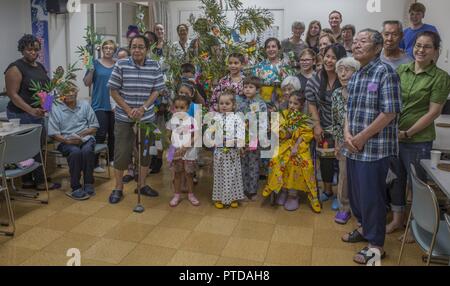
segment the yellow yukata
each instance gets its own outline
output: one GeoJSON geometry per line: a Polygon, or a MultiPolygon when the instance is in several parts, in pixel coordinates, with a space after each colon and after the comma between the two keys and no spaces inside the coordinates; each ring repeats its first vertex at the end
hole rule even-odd
{"type": "Polygon", "coordinates": [[[320,205],[317,198],[317,188],[313,162],[310,151],[310,143],[313,138],[313,131],[311,127],[304,125],[293,131],[291,138],[287,138],[289,135],[286,127],[289,123],[286,118],[289,111],[285,109],[280,117],[280,141],[279,146],[275,151],[274,155],[269,164],[269,174],[267,184],[263,192],[263,196],[268,196],[274,191],[278,193],[282,188],[289,190],[303,191],[307,193],[312,206],[315,211],[320,211],[320,205]],[[292,150],[300,137],[302,142],[298,145],[297,154],[292,157],[292,150]]]}

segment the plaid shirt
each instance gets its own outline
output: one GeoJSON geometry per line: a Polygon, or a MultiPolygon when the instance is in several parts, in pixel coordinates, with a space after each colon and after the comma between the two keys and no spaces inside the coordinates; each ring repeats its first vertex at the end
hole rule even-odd
{"type": "MultiPolygon", "coordinates": [[[[131,108],[139,108],[145,103],[153,92],[163,90],[165,86],[162,72],[159,64],[155,61],[148,59],[146,59],[143,66],[136,65],[131,57],[117,61],[115,65],[108,83],[108,87],[111,89],[117,90],[126,103],[131,108]]],[[[115,113],[115,119],[122,122],[133,122],[122,108],[117,105],[115,113]]],[[[154,121],[155,116],[154,109],[154,105],[153,102],[148,111],[145,111],[141,121],[145,122],[154,121]]]]}
{"type": "MultiPolygon", "coordinates": [[[[399,77],[393,68],[387,64],[381,62],[380,58],[377,58],[371,62],[353,75],[348,84],[348,89],[349,95],[347,109],[347,119],[350,133],[355,136],[372,124],[381,113],[394,113],[399,114],[401,110],[401,95],[399,77]]],[[[376,161],[389,156],[397,155],[398,151],[398,116],[377,134],[370,138],[365,145],[363,151],[356,153],[352,153],[345,149],[343,150],[343,154],[350,159],[361,161],[376,161]]]]}

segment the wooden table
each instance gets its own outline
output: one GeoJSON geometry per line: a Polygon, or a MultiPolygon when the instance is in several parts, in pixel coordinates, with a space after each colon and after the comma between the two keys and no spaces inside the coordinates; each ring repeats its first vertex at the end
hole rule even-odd
{"type": "Polygon", "coordinates": [[[41,126],[40,124],[20,124],[20,126],[15,128],[13,128],[9,131],[0,131],[0,139],[5,137],[8,136],[17,134],[29,131],[41,126]]]}
{"type": "MultiPolygon", "coordinates": [[[[422,159],[420,162],[421,166],[424,168],[427,173],[439,187],[448,198],[450,199],[450,172],[443,171],[438,168],[431,168],[431,160],[427,159],[422,159]]],[[[450,161],[440,161],[440,163],[450,163],[450,161]]]]}

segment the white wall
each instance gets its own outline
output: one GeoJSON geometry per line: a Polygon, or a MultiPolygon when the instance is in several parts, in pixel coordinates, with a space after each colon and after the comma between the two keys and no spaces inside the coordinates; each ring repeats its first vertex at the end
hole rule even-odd
{"type": "Polygon", "coordinates": [[[0,65],[0,91],[3,91],[5,86],[4,77],[4,72],[8,65],[16,59],[21,57],[21,55],[17,50],[17,40],[24,34],[31,33],[31,15],[30,0],[16,0],[14,1],[2,1],[0,13],[0,65]]]}
{"type": "Polygon", "coordinates": [[[424,21],[426,23],[432,24],[436,26],[442,39],[442,50],[441,55],[438,62],[438,66],[443,69],[450,73],[450,65],[449,60],[450,54],[450,21],[448,17],[448,11],[450,11],[450,1],[446,0],[421,0],[420,2],[424,4],[427,9],[424,21]]]}
{"type": "MultiPolygon", "coordinates": [[[[315,20],[321,21],[323,28],[328,27],[328,14],[333,10],[340,10],[343,14],[343,25],[348,24],[354,24],[358,29],[367,28],[374,28],[379,30],[383,21],[396,19],[400,20],[404,20],[405,10],[408,6],[410,0],[381,0],[381,13],[369,13],[366,8],[367,0],[279,0],[275,1],[271,0],[243,0],[244,6],[256,6],[261,8],[274,9],[284,9],[284,19],[282,19],[283,25],[280,32],[283,38],[290,35],[292,21],[303,21],[307,26],[310,21],[315,20]]],[[[177,39],[176,31],[176,27],[179,23],[179,17],[180,11],[187,10],[199,10],[200,1],[169,1],[170,16],[169,23],[173,24],[166,28],[169,32],[169,37],[172,41],[177,39]]],[[[441,0],[444,2],[449,0],[441,0]]]]}

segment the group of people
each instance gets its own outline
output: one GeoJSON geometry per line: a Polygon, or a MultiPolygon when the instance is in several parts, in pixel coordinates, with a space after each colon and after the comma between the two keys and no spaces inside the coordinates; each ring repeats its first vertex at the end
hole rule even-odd
{"type": "MultiPolygon", "coordinates": [[[[222,142],[213,146],[213,173],[212,202],[217,209],[238,207],[241,200],[254,201],[258,192],[289,211],[299,209],[299,191],[305,192],[312,210],[319,213],[325,200],[333,200],[332,208],[337,211],[334,222],[345,225],[354,215],[359,227],[341,238],[348,243],[367,241],[368,245],[355,255],[354,262],[365,264],[371,257],[370,248],[378,248],[383,258],[385,234],[403,227],[409,166],[412,162],[420,170],[418,160],[429,157],[435,134],[433,122],[440,114],[450,92],[450,75],[436,66],[441,40],[436,28],[421,22],[425,15],[425,5],[413,2],[409,10],[411,26],[404,30],[400,21],[385,21],[381,30],[363,29],[357,33],[353,25],[341,26],[343,15],[337,10],[329,14],[330,29],[322,29],[320,21],[312,21],[306,31],[306,39],[301,40],[306,26],[301,22],[292,23],[292,37],[281,41],[270,37],[264,44],[266,59],[252,67],[251,74],[244,75],[245,57],[237,52],[227,57],[229,74],[217,82],[211,97],[207,99],[201,85],[195,79],[196,67],[189,62],[188,49],[192,45],[188,39],[189,27],[183,23],[176,28],[180,39],[175,45],[177,54],[165,54],[168,44],[164,39],[164,27],[160,24],[155,25],[155,31],[141,35],[132,27],[128,33],[128,47],[118,49],[113,41],[105,41],[101,47],[101,57],[94,61],[93,69],[86,72],[84,83],[92,88],[91,104],[76,99],[78,89],[74,83],[64,91],[64,104],[55,107],[49,115],[48,134],[60,143],[58,148],[68,160],[71,177],[71,198],[84,200],[95,194],[93,172],[98,163],[94,153],[95,143],[109,142],[110,158],[114,158],[115,186],[109,198],[111,204],[119,203],[124,197],[123,186],[129,179],[124,174],[135,161],[140,163],[138,175],[134,174],[141,188],[134,191],[151,197],[158,196],[158,192],[144,183],[150,167],[162,164],[162,151],[150,156],[150,146],[155,146],[155,122],[160,133],[168,139],[167,160],[173,175],[174,194],[169,203],[173,208],[181,202],[183,192],[187,192],[188,201],[195,207],[201,204],[194,194],[200,151],[195,145],[183,146],[171,134],[182,134],[196,141],[195,132],[203,127],[195,119],[196,112],[201,112],[199,104],[208,106],[215,122],[220,122],[221,130],[235,130],[224,135],[222,142]],[[260,119],[265,112],[278,112],[280,119],[278,139],[279,145],[270,159],[261,159],[261,153],[266,150],[256,142],[246,142],[249,123],[235,112],[253,115],[260,119]],[[164,70],[159,63],[146,57],[150,53],[180,57],[181,75],[172,96],[164,86],[164,70]],[[386,225],[388,204],[393,212],[393,221],[386,225]],[[178,120],[168,120],[165,115],[169,110],[178,120]],[[386,181],[389,169],[394,175],[394,180],[386,181]],[[263,189],[258,188],[260,179],[265,179],[263,189]],[[333,183],[337,184],[337,197],[333,191],[333,183]],[[84,182],[79,184],[82,173],[84,182]]],[[[24,56],[9,66],[5,72],[7,92],[11,100],[8,109],[8,118],[21,118],[22,123],[35,122],[43,123],[44,110],[32,107],[30,80],[48,81],[47,72],[36,60],[41,46],[35,37],[26,34],[19,42],[19,50],[24,56]]],[[[43,179],[36,173],[34,178],[39,187],[43,179]]]]}

